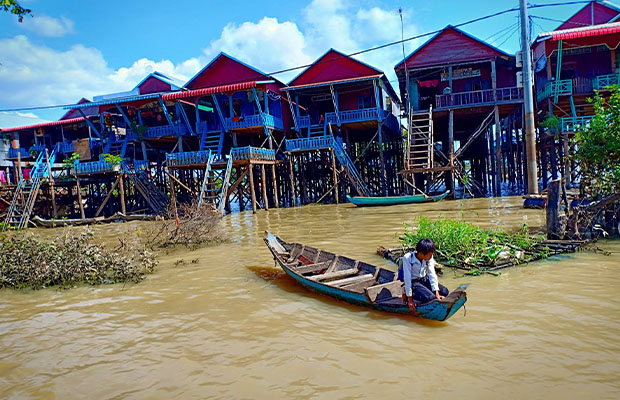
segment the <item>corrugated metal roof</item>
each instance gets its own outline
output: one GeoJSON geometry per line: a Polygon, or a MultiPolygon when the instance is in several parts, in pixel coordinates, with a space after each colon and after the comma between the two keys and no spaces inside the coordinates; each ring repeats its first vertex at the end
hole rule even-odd
{"type": "Polygon", "coordinates": [[[171,100],[175,99],[195,97],[213,94],[218,93],[229,93],[242,90],[246,90],[257,86],[257,81],[249,81],[240,83],[225,85],[216,86],[184,91],[175,92],[163,94],[161,96],[163,100],[171,100]]]}
{"type": "Polygon", "coordinates": [[[616,33],[620,32],[620,21],[615,23],[611,23],[575,28],[561,30],[542,33],[538,35],[538,38],[551,37],[552,40],[562,40],[596,36],[616,33]]]}
{"type": "Polygon", "coordinates": [[[74,118],[62,120],[36,124],[17,127],[7,128],[1,129],[2,132],[10,132],[24,130],[35,129],[45,127],[64,125],[67,125],[79,122],[84,121],[83,116],[78,118],[74,118]]]}
{"type": "Polygon", "coordinates": [[[118,103],[130,103],[130,102],[156,98],[160,96],[160,93],[152,93],[154,94],[141,95],[121,97],[104,100],[96,102],[65,106],[64,109],[75,109],[96,106],[108,105],[118,103]]]}

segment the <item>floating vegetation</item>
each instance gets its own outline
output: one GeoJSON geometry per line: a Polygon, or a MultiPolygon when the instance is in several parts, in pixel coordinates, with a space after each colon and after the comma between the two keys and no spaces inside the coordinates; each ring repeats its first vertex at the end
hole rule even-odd
{"type": "Polygon", "coordinates": [[[419,217],[415,226],[405,224],[405,232],[400,239],[406,249],[413,249],[421,238],[429,238],[433,240],[437,248],[435,259],[446,266],[468,270],[468,274],[475,275],[510,266],[545,258],[553,254],[575,250],[582,243],[578,242],[546,241],[544,236],[530,236],[526,224],[517,232],[512,233],[502,230],[486,230],[464,221],[454,220],[441,217],[435,221],[425,217],[419,217]]]}
{"type": "Polygon", "coordinates": [[[93,230],[74,231],[70,230],[64,235],[48,240],[21,233],[0,236],[0,288],[29,288],[38,289],[54,286],[68,288],[81,284],[97,285],[124,282],[139,282],[154,270],[156,263],[154,255],[136,240],[131,242],[120,240],[116,248],[107,248],[99,244],[93,244],[93,230]]]}

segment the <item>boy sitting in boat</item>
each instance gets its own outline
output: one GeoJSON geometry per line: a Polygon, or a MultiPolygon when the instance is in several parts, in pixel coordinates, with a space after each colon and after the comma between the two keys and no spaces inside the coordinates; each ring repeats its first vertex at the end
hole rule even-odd
{"type": "MultiPolygon", "coordinates": [[[[434,242],[430,239],[426,238],[419,241],[416,246],[416,250],[408,253],[403,256],[402,263],[402,275],[404,282],[404,286],[403,301],[406,302],[411,312],[416,310],[415,303],[424,304],[436,299],[441,300],[450,293],[445,286],[439,284],[435,268],[435,261],[433,257],[436,248],[434,242]]],[[[399,270],[399,277],[401,275],[399,270]]]]}

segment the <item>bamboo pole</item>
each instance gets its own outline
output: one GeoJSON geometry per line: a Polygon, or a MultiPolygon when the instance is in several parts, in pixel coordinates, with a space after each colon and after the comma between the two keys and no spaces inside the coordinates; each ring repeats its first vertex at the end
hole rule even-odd
{"type": "Polygon", "coordinates": [[[338,176],[336,168],[335,156],[333,148],[331,150],[331,162],[333,178],[334,186],[334,196],[336,204],[340,203],[339,202],[338,178],[338,176]]]}
{"type": "Polygon", "coordinates": [[[49,156],[48,149],[45,149],[46,155],[46,162],[49,173],[49,182],[51,194],[52,206],[52,215],[55,220],[57,217],[57,212],[55,194],[55,184],[54,179],[52,175],[52,171],[49,160],[49,156]]]}
{"type": "Polygon", "coordinates": [[[113,185],[104,199],[104,200],[97,210],[96,215],[95,213],[94,217],[98,217],[101,212],[111,197],[115,189],[119,184],[119,182],[121,178],[120,174],[119,176],[113,185]]]}
{"type": "Polygon", "coordinates": [[[274,193],[274,206],[275,208],[279,208],[278,189],[276,177],[275,164],[271,165],[272,185],[274,193]]]}
{"type": "Polygon", "coordinates": [[[79,179],[76,175],[76,183],[78,202],[80,210],[81,218],[83,220],[85,219],[85,215],[84,208],[82,201],[81,187],[80,186],[79,179]]]}
{"type": "Polygon", "coordinates": [[[170,193],[171,205],[173,212],[175,218],[177,218],[177,213],[176,196],[175,189],[174,180],[170,179],[170,193]]]}
{"type": "Polygon", "coordinates": [[[267,210],[269,209],[268,202],[267,194],[266,179],[266,172],[265,165],[261,163],[261,176],[262,196],[264,204],[264,209],[267,210]]]}
{"type": "Polygon", "coordinates": [[[249,180],[251,196],[251,200],[253,213],[256,213],[256,196],[254,184],[253,167],[252,163],[250,162],[248,167],[249,169],[249,180]]]}
{"type": "Polygon", "coordinates": [[[289,157],[289,170],[291,190],[291,207],[297,206],[296,205],[296,200],[295,187],[293,171],[292,155],[290,156],[289,157]]]}

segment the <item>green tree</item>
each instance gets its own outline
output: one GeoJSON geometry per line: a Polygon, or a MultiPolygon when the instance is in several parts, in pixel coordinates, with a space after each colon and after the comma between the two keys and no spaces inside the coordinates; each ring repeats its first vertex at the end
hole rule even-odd
{"type": "Polygon", "coordinates": [[[32,11],[23,7],[15,0],[0,0],[0,7],[3,11],[8,12],[17,16],[19,22],[22,22],[25,15],[32,15],[32,11]]]}
{"type": "Polygon", "coordinates": [[[598,197],[620,192],[620,93],[617,84],[609,88],[611,93],[608,97],[601,96],[598,92],[595,98],[591,100],[595,113],[590,125],[576,135],[577,150],[575,154],[575,158],[582,172],[581,186],[585,194],[590,197],[598,197]]]}

